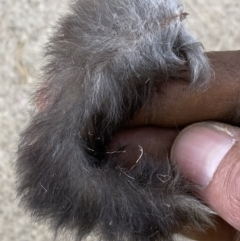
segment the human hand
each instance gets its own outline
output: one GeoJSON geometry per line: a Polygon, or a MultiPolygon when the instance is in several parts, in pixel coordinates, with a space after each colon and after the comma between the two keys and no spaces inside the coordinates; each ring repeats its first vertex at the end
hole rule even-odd
{"type": "Polygon", "coordinates": [[[240,128],[216,122],[202,122],[185,127],[180,133],[174,129],[149,127],[145,127],[130,129],[122,132],[116,135],[111,146],[111,150],[117,150],[119,147],[126,146],[125,151],[119,156],[120,160],[129,160],[129,168],[133,166],[139,157],[139,145],[143,148],[145,154],[152,155],[157,159],[162,160],[169,156],[172,161],[175,162],[185,177],[196,184],[196,195],[215,211],[217,215],[221,216],[226,222],[219,218],[216,219],[216,228],[210,228],[204,233],[193,230],[183,234],[188,237],[200,241],[227,241],[236,240],[237,230],[240,230],[240,128]]]}
{"type": "MultiPolygon", "coordinates": [[[[215,74],[215,79],[207,85],[203,86],[191,87],[188,83],[178,80],[161,84],[158,86],[158,90],[153,96],[151,101],[142,108],[130,124],[129,127],[140,127],[121,132],[116,136],[111,144],[112,150],[121,146],[127,146],[127,151],[122,154],[123,159],[129,160],[129,166],[131,166],[131,160],[136,160],[139,155],[139,145],[142,146],[145,153],[154,155],[161,160],[163,158],[171,152],[171,158],[176,161],[184,174],[201,187],[197,192],[207,204],[213,208],[219,215],[232,225],[232,227],[221,220],[218,219],[217,230],[209,229],[205,235],[193,231],[186,235],[197,240],[211,241],[228,240],[234,240],[236,234],[240,227],[240,210],[240,188],[238,175],[240,171],[240,167],[232,170],[232,166],[237,167],[239,161],[237,158],[239,154],[237,150],[240,130],[236,127],[228,126],[216,123],[206,123],[196,124],[188,127],[175,139],[181,129],[191,124],[201,121],[213,120],[236,124],[240,123],[239,111],[240,81],[240,51],[233,52],[221,52],[209,53],[208,56],[212,59],[212,63],[215,74]],[[213,158],[209,159],[204,153],[205,148],[198,143],[200,137],[202,139],[201,144],[211,142],[217,146],[218,155],[212,154],[215,158],[228,159],[228,161],[218,162],[217,171],[212,168],[210,173],[214,174],[210,182],[204,178],[209,177],[209,168],[206,176],[198,168],[209,166],[206,162],[210,162],[213,158]],[[221,133],[229,133],[230,135],[228,145],[229,149],[223,147],[221,143],[221,133]],[[197,156],[205,160],[206,163],[193,160],[197,156]],[[195,138],[196,146],[192,142],[191,138],[195,138]],[[183,155],[191,155],[188,159],[183,155]],[[148,127],[153,124],[156,127],[148,127]],[[171,151],[171,145],[175,143],[171,151]],[[227,154],[228,150],[233,154],[227,154]],[[186,148],[191,148],[187,152],[186,148]],[[229,131],[224,131],[224,128],[229,131]]],[[[209,147],[208,144],[204,147],[209,147]]]]}
{"type": "MultiPolygon", "coordinates": [[[[229,125],[213,122],[204,122],[189,126],[180,133],[174,142],[171,152],[171,158],[177,165],[186,178],[198,185],[197,193],[204,201],[210,207],[233,227],[240,232],[240,129],[229,125]]],[[[235,240],[236,231],[228,226],[221,223],[221,232],[218,227],[218,232],[212,232],[210,240],[235,240]]],[[[195,234],[195,237],[200,237],[195,234]]]]}
{"type": "Polygon", "coordinates": [[[133,120],[129,123],[129,127],[152,125],[162,127],[183,127],[196,122],[210,120],[234,124],[240,124],[240,51],[227,51],[223,52],[213,52],[207,53],[213,70],[213,75],[212,80],[204,85],[190,85],[188,81],[174,79],[159,83],[156,90],[152,95],[151,100],[147,102],[141,110],[134,116],[133,120]]]}

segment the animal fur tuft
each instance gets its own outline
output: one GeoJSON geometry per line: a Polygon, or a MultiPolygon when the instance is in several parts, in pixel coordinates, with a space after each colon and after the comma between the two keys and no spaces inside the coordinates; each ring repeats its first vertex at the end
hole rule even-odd
{"type": "Polygon", "coordinates": [[[71,13],[60,20],[46,48],[46,65],[43,69],[43,81],[40,89],[36,94],[36,100],[41,99],[44,107],[37,111],[26,129],[22,134],[19,146],[17,164],[18,184],[18,193],[24,206],[41,220],[49,220],[56,230],[69,229],[76,234],[76,240],[81,240],[94,231],[100,240],[113,241],[143,241],[152,240],[171,241],[174,233],[180,232],[183,227],[188,226],[202,228],[211,222],[207,215],[211,212],[191,194],[191,187],[180,175],[175,167],[167,159],[160,162],[149,156],[144,156],[134,168],[128,170],[119,164],[117,155],[106,156],[106,147],[114,134],[122,128],[132,118],[134,114],[150,97],[157,83],[181,76],[183,69],[189,69],[192,83],[198,84],[208,80],[210,75],[209,63],[202,50],[201,45],[193,39],[184,26],[183,21],[187,14],[183,12],[183,6],[176,0],[78,0],[71,4],[71,13]]]}

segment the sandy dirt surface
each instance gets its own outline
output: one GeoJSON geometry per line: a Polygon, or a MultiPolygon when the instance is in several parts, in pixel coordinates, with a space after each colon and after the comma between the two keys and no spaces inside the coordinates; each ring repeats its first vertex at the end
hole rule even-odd
{"type": "MultiPolygon", "coordinates": [[[[37,225],[32,222],[28,215],[23,212],[19,207],[14,188],[14,154],[16,147],[19,132],[24,128],[28,120],[30,111],[29,98],[33,90],[34,83],[38,78],[38,72],[42,57],[42,47],[51,29],[50,27],[57,18],[58,14],[65,12],[68,0],[0,0],[0,241],[52,241],[54,238],[44,225],[37,225]]],[[[206,51],[219,50],[231,50],[240,49],[240,0],[213,0],[209,1],[197,0],[185,0],[186,10],[190,14],[187,19],[190,28],[198,39],[204,44],[206,51]]]]}

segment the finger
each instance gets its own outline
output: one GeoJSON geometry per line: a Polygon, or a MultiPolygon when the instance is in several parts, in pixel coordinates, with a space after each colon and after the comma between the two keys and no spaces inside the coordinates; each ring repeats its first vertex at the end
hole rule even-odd
{"type": "Polygon", "coordinates": [[[215,123],[200,123],[191,126],[182,131],[176,140],[173,145],[171,156],[172,160],[176,162],[183,174],[199,186],[198,192],[206,203],[214,209],[221,217],[238,230],[240,230],[240,142],[240,129],[232,126],[215,123]]]}
{"type": "Polygon", "coordinates": [[[174,80],[159,84],[151,99],[135,116],[130,126],[156,125],[157,126],[166,127],[185,126],[200,121],[211,120],[232,123],[239,123],[240,119],[240,106],[239,102],[240,90],[240,51],[228,51],[226,52],[213,52],[207,54],[211,62],[215,74],[212,80],[207,85],[194,87],[189,85],[188,81],[174,80]]]}
{"type": "MultiPolygon", "coordinates": [[[[130,169],[136,162],[141,155],[141,151],[140,147],[142,148],[144,155],[148,155],[153,156],[158,160],[163,160],[168,157],[173,143],[176,137],[179,132],[175,129],[165,129],[150,127],[146,127],[142,128],[136,128],[123,131],[119,133],[113,138],[108,150],[110,154],[121,150],[120,155],[118,155],[118,162],[125,167],[130,169]]],[[[192,239],[202,241],[220,241],[218,240],[227,241],[234,240],[237,231],[221,219],[218,219],[214,221],[216,224],[214,228],[210,228],[203,233],[198,230],[187,230],[182,232],[183,235],[192,239]]]]}
{"type": "Polygon", "coordinates": [[[206,232],[199,232],[199,230],[188,230],[182,233],[185,236],[191,239],[191,240],[204,241],[238,241],[235,239],[237,235],[237,231],[231,226],[219,217],[216,217],[215,221],[214,219],[215,226],[206,230],[204,231],[206,232]]]}
{"type": "Polygon", "coordinates": [[[179,132],[178,130],[174,129],[147,127],[141,128],[135,128],[123,131],[114,136],[108,148],[108,153],[110,154],[119,153],[118,158],[119,162],[126,163],[128,168],[134,165],[141,155],[150,155],[158,160],[166,159],[169,155],[171,148],[173,142],[179,132]]]}

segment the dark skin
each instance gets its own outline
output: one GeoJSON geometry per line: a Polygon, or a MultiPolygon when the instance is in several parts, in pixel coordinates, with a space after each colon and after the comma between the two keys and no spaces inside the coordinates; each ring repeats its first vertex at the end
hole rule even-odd
{"type": "Polygon", "coordinates": [[[150,102],[141,109],[135,116],[135,117],[131,123],[134,126],[152,125],[162,127],[174,128],[175,127],[183,127],[196,122],[210,120],[238,124],[240,119],[237,115],[237,111],[239,107],[238,101],[239,101],[240,88],[238,88],[240,81],[239,71],[240,59],[240,51],[228,51],[226,52],[215,52],[207,53],[213,67],[214,73],[212,81],[208,84],[200,86],[195,85],[189,86],[188,82],[179,80],[175,80],[160,84],[158,87],[158,91],[155,92],[150,102]]]}
{"type": "MultiPolygon", "coordinates": [[[[143,148],[145,154],[152,155],[160,159],[170,156],[171,147],[179,132],[188,125],[203,121],[216,121],[238,126],[240,122],[240,51],[226,51],[224,52],[215,52],[207,53],[212,65],[214,71],[214,75],[211,82],[202,86],[194,85],[190,86],[189,82],[182,80],[173,80],[166,83],[159,84],[157,90],[153,95],[150,101],[138,112],[125,130],[115,136],[110,146],[111,151],[117,150],[122,147],[126,146],[126,150],[120,155],[125,161],[127,158],[130,168],[140,156],[141,151],[139,145],[143,148]]],[[[237,231],[223,220],[220,218],[216,218],[216,229],[209,229],[205,234],[192,230],[191,232],[187,231],[182,231],[189,237],[197,240],[212,241],[227,241],[234,240],[237,231]]]]}

